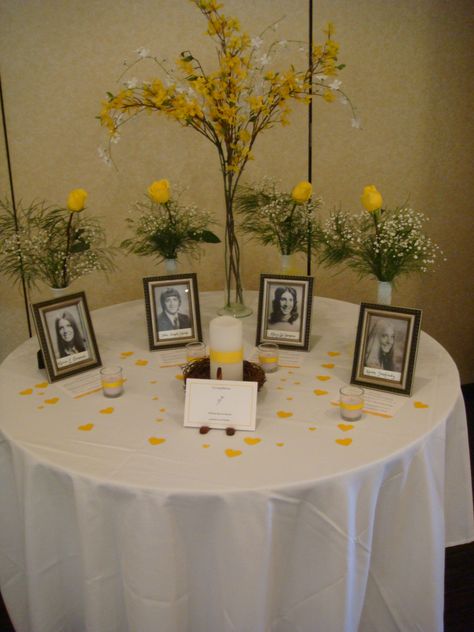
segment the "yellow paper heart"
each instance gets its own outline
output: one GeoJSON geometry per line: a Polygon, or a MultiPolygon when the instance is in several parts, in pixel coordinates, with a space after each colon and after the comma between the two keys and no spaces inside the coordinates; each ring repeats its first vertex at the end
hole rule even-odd
{"type": "Polygon", "coordinates": [[[148,364],[148,360],[140,359],[139,359],[135,361],[135,365],[140,366],[146,366],[148,364]]]}
{"type": "Polygon", "coordinates": [[[242,453],[243,452],[239,450],[227,449],[225,451],[226,456],[230,458],[236,457],[241,455],[242,453]]]}
{"type": "Polygon", "coordinates": [[[417,408],[428,408],[429,406],[429,405],[424,403],[420,401],[415,401],[414,403],[414,407],[417,408]]]}
{"type": "Polygon", "coordinates": [[[165,438],[151,437],[148,440],[148,442],[152,445],[158,445],[163,443],[167,440],[165,438]]]}
{"type": "Polygon", "coordinates": [[[293,384],[295,385],[299,385],[302,383],[299,381],[294,381],[293,384]]]}
{"type": "Polygon", "coordinates": [[[292,401],[293,399],[294,398],[290,396],[290,397],[285,398],[289,401],[292,401]]]}
{"type": "Polygon", "coordinates": [[[155,400],[159,400],[159,397],[158,396],[154,396],[153,398],[152,396],[152,400],[157,401],[155,400]]]}
{"type": "Polygon", "coordinates": [[[341,445],[346,446],[350,445],[352,443],[352,439],[350,438],[347,438],[343,439],[336,439],[335,442],[341,445]]]}
{"type": "Polygon", "coordinates": [[[33,389],[29,388],[27,389],[25,389],[19,392],[19,394],[23,396],[32,394],[33,393],[33,389]]]}
{"type": "Polygon", "coordinates": [[[325,363],[321,365],[323,367],[329,369],[331,369],[335,367],[335,364],[333,363],[325,363]]]}
{"type": "Polygon", "coordinates": [[[159,411],[162,412],[166,412],[166,408],[160,408],[159,411]]]}
{"type": "Polygon", "coordinates": [[[259,438],[246,437],[245,439],[244,437],[244,442],[248,445],[255,445],[261,442],[261,439],[259,438]]]}
{"type": "Polygon", "coordinates": [[[210,444],[202,444],[202,447],[205,448],[209,448],[210,446],[210,444]]]}
{"type": "Polygon", "coordinates": [[[134,354],[134,352],[132,351],[123,351],[125,352],[121,352],[121,356],[124,358],[128,357],[134,354]]]}
{"type": "Polygon", "coordinates": [[[54,398],[44,400],[44,403],[51,405],[57,404],[56,403],[60,400],[59,399],[58,397],[52,397],[54,398]]]}
{"type": "Polygon", "coordinates": [[[178,380],[184,380],[184,376],[182,374],[178,374],[174,376],[176,377],[175,378],[178,380]]]}
{"type": "Polygon", "coordinates": [[[284,411],[277,411],[277,416],[281,418],[287,418],[293,416],[293,414],[292,412],[284,411]]]}
{"type": "Polygon", "coordinates": [[[156,384],[157,382],[157,380],[150,380],[149,383],[152,384],[156,384]]]}
{"type": "Polygon", "coordinates": [[[94,424],[93,423],[89,423],[84,425],[78,426],[78,430],[85,431],[89,431],[93,429],[94,428],[94,424]]]}
{"type": "Polygon", "coordinates": [[[345,432],[350,430],[354,428],[354,426],[350,424],[339,423],[338,426],[339,429],[345,432]]]}
{"type": "Polygon", "coordinates": [[[329,350],[328,355],[331,357],[336,357],[340,355],[340,352],[330,351],[329,350]]]}
{"type": "Polygon", "coordinates": [[[35,388],[44,389],[48,387],[48,382],[42,382],[35,385],[35,388]]]}
{"type": "Polygon", "coordinates": [[[318,380],[322,381],[326,381],[330,380],[330,376],[324,375],[320,375],[316,376],[318,380]]]}
{"type": "Polygon", "coordinates": [[[287,378],[281,378],[280,381],[282,382],[286,382],[287,380],[287,378]]]}
{"type": "Polygon", "coordinates": [[[308,430],[310,431],[314,431],[318,429],[315,427],[309,427],[308,430]]]}
{"type": "Polygon", "coordinates": [[[320,396],[328,394],[328,391],[320,389],[316,389],[313,391],[315,395],[320,396]]]}
{"type": "Polygon", "coordinates": [[[114,407],[106,407],[108,408],[101,409],[99,412],[102,414],[110,414],[114,412],[114,407]]]}
{"type": "Polygon", "coordinates": [[[155,421],[158,422],[162,422],[163,420],[163,418],[156,418],[155,421]]]}
{"type": "Polygon", "coordinates": [[[280,442],[276,443],[276,446],[279,447],[283,447],[284,445],[284,443],[280,442]]]}

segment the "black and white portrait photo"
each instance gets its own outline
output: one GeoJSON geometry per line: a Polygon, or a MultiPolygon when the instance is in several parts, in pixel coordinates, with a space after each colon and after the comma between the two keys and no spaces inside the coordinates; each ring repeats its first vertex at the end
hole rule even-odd
{"type": "Polygon", "coordinates": [[[353,364],[351,379],[351,383],[376,389],[407,395],[411,394],[421,323],[421,311],[416,309],[361,303],[357,331],[353,364]]]}
{"type": "Polygon", "coordinates": [[[49,381],[54,381],[81,371],[100,366],[100,358],[88,309],[85,294],[81,292],[66,297],[33,305],[35,323],[49,381]]]}
{"type": "Polygon", "coordinates": [[[155,293],[160,297],[155,301],[157,308],[157,322],[158,338],[163,340],[178,336],[185,336],[191,334],[191,320],[189,314],[189,301],[188,296],[189,292],[188,288],[181,286],[167,286],[169,287],[155,288],[155,293]]]}
{"type": "Polygon", "coordinates": [[[283,348],[299,348],[308,350],[311,320],[313,277],[278,275],[268,275],[262,274],[260,284],[258,323],[257,332],[257,343],[268,341],[274,342],[283,348]]]}
{"type": "Polygon", "coordinates": [[[270,284],[268,293],[269,307],[267,312],[269,315],[267,325],[267,336],[270,338],[281,338],[293,340],[300,340],[301,317],[300,317],[302,288],[289,285],[280,285],[270,284]]]}
{"type": "Polygon", "coordinates": [[[85,359],[88,357],[87,344],[87,340],[76,305],[72,305],[66,309],[54,310],[48,313],[46,317],[50,333],[54,332],[52,340],[53,347],[55,351],[56,365],[60,368],[85,359]]]}
{"type": "Polygon", "coordinates": [[[400,382],[401,378],[406,350],[406,342],[408,326],[408,321],[394,318],[371,316],[368,321],[368,326],[367,343],[365,352],[364,367],[364,375],[379,377],[395,381],[400,382]]]}
{"type": "Polygon", "coordinates": [[[160,277],[147,277],[143,279],[149,343],[151,350],[167,347],[174,347],[183,346],[190,342],[200,341],[201,337],[198,290],[196,274],[191,274],[160,277]]]}

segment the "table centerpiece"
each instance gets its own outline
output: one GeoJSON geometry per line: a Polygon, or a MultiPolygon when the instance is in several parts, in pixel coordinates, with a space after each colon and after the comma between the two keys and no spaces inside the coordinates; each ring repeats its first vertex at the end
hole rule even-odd
{"type": "Polygon", "coordinates": [[[199,253],[200,246],[204,243],[220,243],[220,239],[207,227],[212,223],[212,218],[209,212],[199,210],[194,206],[187,206],[180,204],[178,200],[172,198],[169,180],[164,179],[153,182],[148,189],[148,199],[144,202],[137,202],[133,210],[138,212],[138,217],[132,216],[127,218],[127,223],[130,229],[134,232],[134,236],[123,240],[120,246],[128,252],[142,256],[155,256],[159,262],[164,261],[167,273],[176,272],[178,256],[185,253],[192,257],[196,257],[199,253]]]}
{"type": "Polygon", "coordinates": [[[281,269],[283,274],[291,274],[296,272],[292,259],[292,255],[299,252],[307,253],[311,251],[317,235],[316,212],[320,205],[320,198],[312,198],[312,184],[306,181],[299,182],[290,193],[279,191],[274,180],[267,178],[259,185],[240,185],[237,190],[236,199],[236,211],[243,218],[240,227],[243,232],[248,234],[262,245],[271,245],[278,248],[281,259],[281,269]]]}
{"type": "Polygon", "coordinates": [[[332,103],[339,95],[344,103],[351,103],[341,89],[341,81],[336,78],[345,65],[338,63],[339,46],[333,39],[334,28],[330,23],[325,31],[326,37],[324,44],[313,46],[308,65],[301,71],[290,65],[281,70],[273,67],[274,60],[288,45],[287,41],[271,42],[265,53],[262,48],[268,28],[253,38],[241,30],[238,19],[223,13],[217,0],[190,0],[207,21],[207,33],[213,41],[217,54],[217,68],[211,71],[206,71],[200,61],[188,50],[182,51],[177,62],[178,73],[167,67],[161,59],[152,56],[144,49],[137,50],[139,58],[132,65],[145,59],[154,60],[164,78],[155,77],[145,81],[131,80],[116,95],[109,93],[100,113],[100,123],[108,129],[112,140],[118,140],[120,127],[142,113],[163,113],[183,126],[194,130],[214,145],[217,150],[224,189],[225,209],[225,304],[220,312],[242,317],[252,312],[244,303],[241,275],[240,252],[234,217],[234,202],[237,185],[249,160],[257,137],[264,131],[276,125],[288,125],[291,100],[307,103],[315,96],[332,103]]]}
{"type": "Polygon", "coordinates": [[[84,189],[74,189],[69,193],[65,207],[47,205],[46,201],[34,202],[27,206],[20,203],[16,209],[7,201],[0,202],[0,259],[3,273],[17,281],[23,280],[28,288],[36,285],[39,280],[53,289],[53,294],[57,295],[57,290],[64,290],[76,279],[96,271],[108,272],[114,270],[113,257],[114,249],[106,245],[105,232],[99,219],[87,215],[85,205],[88,194],[84,189]]]}
{"type": "Polygon", "coordinates": [[[317,238],[320,264],[335,265],[341,264],[357,272],[360,277],[368,275],[373,277],[378,281],[377,302],[391,305],[392,287],[399,277],[414,272],[425,272],[436,264],[437,259],[443,256],[443,252],[437,244],[423,232],[423,224],[428,218],[422,213],[411,208],[407,204],[394,208],[383,208],[383,197],[374,185],[365,186],[361,199],[365,210],[358,214],[352,214],[342,210],[331,212],[329,218],[320,225],[317,238]]]}

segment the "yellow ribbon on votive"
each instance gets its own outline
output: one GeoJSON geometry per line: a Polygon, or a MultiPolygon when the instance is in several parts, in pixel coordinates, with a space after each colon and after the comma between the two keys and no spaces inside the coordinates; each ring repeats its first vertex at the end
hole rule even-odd
{"type": "Polygon", "coordinates": [[[232,364],[243,361],[243,349],[236,351],[217,351],[210,349],[210,360],[219,364],[232,364]]]}
{"type": "Polygon", "coordinates": [[[260,356],[259,358],[259,362],[262,363],[277,363],[278,359],[277,357],[270,357],[260,356]]]}
{"type": "Polygon", "coordinates": [[[113,382],[102,382],[102,387],[107,388],[113,388],[118,387],[123,385],[124,381],[125,380],[121,379],[120,380],[113,382]]]}
{"type": "Polygon", "coordinates": [[[340,407],[346,410],[358,410],[362,409],[364,404],[363,403],[357,404],[347,404],[343,402],[340,402],[340,407]]]}

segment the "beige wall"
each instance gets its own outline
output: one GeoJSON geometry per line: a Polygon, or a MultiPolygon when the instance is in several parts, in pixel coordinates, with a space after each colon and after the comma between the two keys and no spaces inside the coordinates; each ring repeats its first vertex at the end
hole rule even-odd
{"type": "MultiPolygon", "coordinates": [[[[430,216],[429,232],[446,252],[447,261],[436,273],[401,280],[393,298],[396,304],[423,308],[423,328],[447,348],[459,366],[463,382],[474,382],[472,247],[474,216],[474,180],[472,176],[473,121],[471,103],[474,90],[472,37],[473,13],[471,0],[357,0],[319,0],[316,4],[316,36],[328,19],[334,20],[347,67],[342,76],[345,87],[359,110],[363,125],[361,131],[352,130],[347,108],[318,102],[315,109],[313,182],[328,210],[339,205],[357,212],[362,186],[375,183],[390,206],[407,200],[430,216]]],[[[124,59],[133,59],[135,49],[142,46],[173,59],[183,49],[189,48],[210,62],[213,58],[202,18],[188,0],[0,0],[0,61],[16,195],[18,199],[62,202],[71,188],[82,186],[89,191],[89,210],[103,216],[112,242],[124,237],[124,220],[132,203],[140,198],[151,180],[164,177],[189,187],[186,199],[213,210],[222,222],[222,188],[214,148],[195,134],[162,119],[145,117],[125,127],[122,140],[114,149],[116,168],[109,169],[97,158],[97,149],[106,140],[95,118],[106,90],[115,90],[124,59]]],[[[256,147],[256,159],[245,174],[248,181],[272,174],[287,188],[306,176],[306,109],[295,108],[292,125],[266,132],[256,147]]],[[[227,0],[227,13],[235,13],[252,36],[281,16],[287,16],[278,29],[278,38],[306,39],[306,0],[227,0]]],[[[142,296],[141,277],[160,271],[152,259],[119,256],[119,269],[108,281],[99,274],[76,283],[75,288],[86,290],[91,308],[142,296]]],[[[21,292],[2,276],[0,280],[0,358],[27,337],[21,292]]],[[[357,302],[375,300],[375,283],[369,280],[358,282],[352,274],[315,269],[317,294],[357,302]]],[[[245,287],[257,289],[260,272],[276,271],[279,259],[273,249],[244,245],[245,287]]],[[[223,283],[221,247],[208,247],[199,265],[184,262],[181,269],[198,271],[200,289],[219,289],[223,283]]],[[[3,145],[0,149],[0,184],[3,197],[8,191],[3,145]]],[[[45,287],[33,293],[33,301],[48,297],[45,287]]]]}

